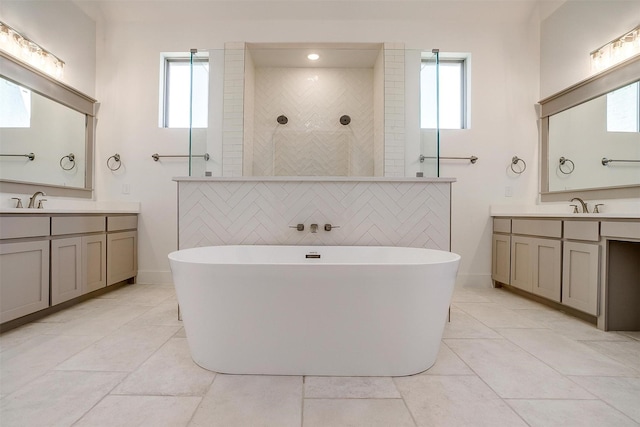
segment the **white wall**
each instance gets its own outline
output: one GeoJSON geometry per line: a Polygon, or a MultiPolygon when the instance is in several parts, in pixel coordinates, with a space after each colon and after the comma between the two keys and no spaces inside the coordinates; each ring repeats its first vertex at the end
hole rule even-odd
{"type": "Polygon", "coordinates": [[[95,82],[96,70],[95,65],[96,27],[95,22],[80,9],[70,1],[49,1],[1,0],[0,5],[0,20],[60,58],[65,64],[63,82],[90,96],[95,96],[95,82]]]}
{"type": "Polygon", "coordinates": [[[186,162],[181,160],[154,163],[149,156],[153,153],[187,152],[187,130],[158,129],[158,59],[161,51],[186,51],[192,47],[220,49],[228,41],[267,42],[403,42],[407,48],[461,52],[472,54],[471,105],[474,118],[472,129],[442,133],[442,152],[451,155],[477,155],[480,159],[476,165],[453,162],[443,164],[441,176],[455,176],[458,180],[453,186],[452,249],[462,255],[461,278],[465,282],[488,284],[490,271],[490,204],[510,202],[531,203],[537,196],[537,132],[533,105],[538,99],[538,20],[535,8],[525,2],[469,2],[453,5],[449,2],[408,2],[404,14],[395,8],[388,19],[376,17],[375,10],[364,10],[362,16],[346,13],[327,3],[313,2],[321,11],[315,19],[302,10],[296,18],[290,10],[279,17],[273,12],[270,19],[245,19],[241,16],[215,21],[207,13],[193,14],[188,22],[173,21],[170,28],[156,16],[152,22],[142,19],[99,23],[97,82],[97,97],[102,104],[99,117],[96,174],[98,198],[102,200],[132,199],[141,201],[139,264],[141,282],[170,281],[166,254],[177,247],[176,186],[171,177],[188,175],[186,162]],[[526,174],[514,178],[507,171],[511,157],[517,154],[529,163],[526,174]],[[121,174],[111,173],[103,163],[115,152],[121,154],[124,165],[121,174]],[[131,195],[122,195],[122,185],[130,184],[131,195]],[[505,187],[512,187],[513,198],[505,198],[505,187]]]}
{"type": "Polygon", "coordinates": [[[635,0],[606,0],[576,1],[568,0],[541,23],[541,42],[540,77],[541,99],[560,91],[590,76],[590,53],[640,24],[640,2],[635,0]]]}

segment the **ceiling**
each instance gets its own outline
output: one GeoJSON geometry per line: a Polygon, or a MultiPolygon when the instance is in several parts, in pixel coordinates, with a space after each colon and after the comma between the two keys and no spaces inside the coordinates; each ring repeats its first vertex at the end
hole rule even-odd
{"type": "Polygon", "coordinates": [[[118,22],[183,22],[227,20],[400,20],[422,20],[445,15],[459,16],[460,20],[470,19],[475,20],[482,19],[488,22],[504,20],[514,20],[529,19],[534,10],[539,9],[542,19],[566,0],[71,0],[95,21],[118,22]],[[460,13],[463,9],[468,13],[460,13]]]}
{"type": "Polygon", "coordinates": [[[375,62],[383,44],[373,43],[361,43],[357,44],[351,43],[279,43],[275,44],[269,43],[249,43],[247,47],[255,66],[260,67],[315,68],[373,68],[375,62]],[[317,53],[320,58],[315,61],[311,61],[306,56],[311,53],[317,53]]]}

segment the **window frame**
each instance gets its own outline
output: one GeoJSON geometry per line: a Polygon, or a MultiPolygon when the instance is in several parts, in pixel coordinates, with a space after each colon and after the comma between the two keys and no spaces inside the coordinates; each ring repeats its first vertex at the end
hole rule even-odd
{"type": "MultiPolygon", "coordinates": [[[[457,130],[468,129],[469,127],[468,116],[469,118],[468,109],[468,57],[458,56],[442,57],[447,54],[440,53],[438,64],[460,64],[460,122],[461,126],[454,128],[446,128],[440,127],[441,130],[457,130]]],[[[421,68],[420,74],[421,76],[424,64],[435,65],[434,61],[429,58],[421,58],[421,68]]],[[[420,129],[427,130],[433,130],[437,128],[433,127],[422,127],[422,122],[420,125],[420,129]]],[[[420,99],[420,111],[422,111],[422,96],[420,99]]],[[[442,95],[442,89],[440,86],[439,91],[441,97],[442,95]]],[[[421,117],[420,122],[423,121],[421,117]]]]}
{"type": "Polygon", "coordinates": [[[162,80],[160,83],[161,92],[160,101],[161,101],[160,112],[161,116],[159,122],[159,127],[166,129],[179,129],[184,127],[179,127],[169,126],[169,91],[171,79],[170,67],[172,63],[183,63],[190,64],[192,60],[195,63],[209,63],[209,57],[203,57],[191,58],[189,52],[181,52],[179,53],[165,53],[161,54],[162,80]]]}

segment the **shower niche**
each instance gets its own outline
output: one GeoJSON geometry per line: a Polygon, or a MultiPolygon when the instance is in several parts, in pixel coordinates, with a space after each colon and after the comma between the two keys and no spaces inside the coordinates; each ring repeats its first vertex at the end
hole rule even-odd
{"type": "Polygon", "coordinates": [[[226,43],[224,55],[224,68],[223,176],[394,176],[393,157],[403,158],[404,110],[404,84],[396,84],[395,80],[404,80],[404,47],[385,43],[278,43],[226,43]],[[389,95],[392,88],[400,93],[397,98],[389,95]],[[316,60],[309,59],[310,54],[318,55],[316,60]],[[394,142],[401,148],[394,151],[394,142]]]}

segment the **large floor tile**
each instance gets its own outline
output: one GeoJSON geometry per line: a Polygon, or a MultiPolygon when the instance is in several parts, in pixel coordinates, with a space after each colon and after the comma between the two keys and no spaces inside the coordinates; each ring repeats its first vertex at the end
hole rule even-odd
{"type": "MultiPolygon", "coordinates": [[[[633,376],[638,372],[633,369],[629,368],[579,342],[560,335],[548,329],[500,329],[499,333],[514,343],[553,368],[566,375],[624,376],[633,376]]],[[[638,343],[635,355],[639,360],[640,343],[638,343]]],[[[620,343],[607,342],[607,346],[620,343]]]]}
{"type": "Polygon", "coordinates": [[[138,396],[107,396],[84,416],[75,426],[97,427],[101,426],[110,427],[146,426],[151,427],[173,427],[186,426],[201,400],[200,397],[139,396],[138,396]]]}
{"type": "Polygon", "coordinates": [[[412,427],[416,425],[402,399],[304,399],[304,413],[303,426],[308,427],[356,427],[360,426],[365,427],[412,427]]]}
{"type": "Polygon", "coordinates": [[[445,324],[443,335],[444,338],[500,338],[500,335],[476,319],[459,309],[452,307],[450,312],[451,314],[451,320],[445,324]]]}
{"type": "Polygon", "coordinates": [[[491,302],[487,297],[482,295],[482,292],[474,289],[468,288],[456,288],[452,297],[452,302],[491,302]]]}
{"type": "Polygon", "coordinates": [[[59,372],[53,371],[35,380],[19,390],[0,401],[0,417],[3,426],[69,426],[79,419],[85,412],[89,410],[115,387],[125,374],[112,372],[59,372]]]}
{"type": "Polygon", "coordinates": [[[620,412],[599,400],[508,400],[509,405],[532,427],[601,427],[606,426],[625,427],[638,426],[635,422],[620,412]]]}
{"type": "Polygon", "coordinates": [[[640,331],[619,331],[615,333],[622,335],[622,336],[626,337],[631,338],[635,340],[640,341],[640,331]]]}
{"type": "Polygon", "coordinates": [[[115,302],[110,302],[106,305],[101,306],[95,310],[80,317],[64,322],[60,322],[56,323],[56,327],[48,332],[49,334],[68,335],[100,335],[105,336],[117,330],[127,323],[154,308],[150,305],[127,305],[115,302]]]}
{"type": "Polygon", "coordinates": [[[60,363],[82,351],[93,343],[100,339],[100,337],[85,336],[75,337],[38,335],[0,354],[0,393],[3,397],[15,391],[29,382],[53,369],[60,363]]]}
{"type": "Polygon", "coordinates": [[[539,328],[540,324],[522,317],[515,310],[504,307],[497,303],[456,303],[455,307],[462,310],[487,326],[491,328],[500,328],[504,327],[517,328],[539,328]]]}
{"type": "Polygon", "coordinates": [[[218,373],[209,391],[205,396],[195,413],[190,426],[250,426],[254,427],[267,426],[281,427],[300,426],[302,403],[302,377],[295,376],[222,375],[218,373]]]}
{"type": "Polygon", "coordinates": [[[124,327],[113,333],[101,339],[61,364],[56,368],[63,370],[121,371],[132,371],[136,369],[171,337],[180,328],[165,326],[142,326],[140,327],[124,327]]]}
{"type": "Polygon", "coordinates": [[[115,300],[125,304],[157,305],[175,296],[175,288],[171,285],[145,284],[136,284],[126,286],[114,292],[106,293],[97,298],[110,299],[115,300]]]}
{"type": "Polygon", "coordinates": [[[575,340],[616,341],[627,341],[632,340],[628,337],[614,332],[606,332],[598,329],[594,325],[568,315],[558,319],[552,319],[545,323],[544,326],[559,334],[575,340]]]}
{"type": "Polygon", "coordinates": [[[591,399],[595,397],[550,367],[506,339],[449,339],[444,342],[483,380],[502,398],[530,398],[564,399],[571,398],[591,399]]]}
{"type": "Polygon", "coordinates": [[[438,355],[435,364],[430,368],[418,375],[475,375],[471,369],[444,343],[441,343],[438,355]]]}
{"type": "Polygon", "coordinates": [[[318,377],[311,376],[305,377],[304,390],[304,394],[305,398],[400,398],[400,395],[390,377],[318,377]]]}
{"type": "Polygon", "coordinates": [[[55,325],[43,323],[30,323],[0,334],[0,353],[30,340],[35,337],[42,335],[45,335],[55,327],[55,325]]]}
{"type": "Polygon", "coordinates": [[[584,341],[583,344],[606,356],[619,362],[630,368],[635,369],[635,376],[640,376],[640,342],[633,340],[635,341],[621,342],[606,342],[584,341]]]}
{"type": "Polygon", "coordinates": [[[178,320],[178,306],[176,302],[171,301],[169,302],[163,302],[162,304],[158,305],[132,320],[131,320],[130,324],[151,325],[176,326],[182,326],[182,321],[178,320]]]}
{"type": "Polygon", "coordinates": [[[137,369],[128,376],[112,393],[117,394],[158,395],[180,396],[184,395],[203,396],[208,390],[215,376],[215,373],[201,368],[192,360],[186,339],[182,338],[171,338],[137,369]]]}
{"type": "Polygon", "coordinates": [[[477,377],[473,376],[415,376],[411,377],[395,378],[394,380],[415,420],[419,426],[508,426],[527,426],[492,390],[477,377]]]}
{"type": "Polygon", "coordinates": [[[640,378],[602,377],[569,377],[574,381],[581,385],[590,392],[620,411],[640,424],[640,378]]]}

